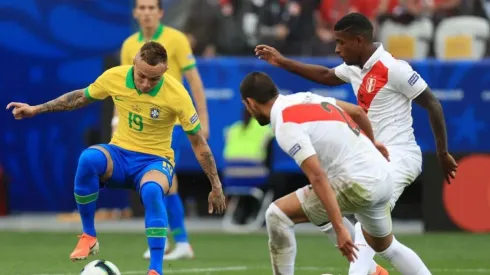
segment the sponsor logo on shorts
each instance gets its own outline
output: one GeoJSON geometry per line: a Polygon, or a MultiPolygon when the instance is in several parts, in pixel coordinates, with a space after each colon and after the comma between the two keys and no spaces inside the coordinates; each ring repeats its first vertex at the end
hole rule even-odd
{"type": "Polygon", "coordinates": [[[409,79],[408,81],[409,85],[413,86],[418,80],[420,78],[418,74],[417,73],[413,73],[413,74],[409,79]]]}
{"type": "Polygon", "coordinates": [[[289,150],[289,155],[293,157],[294,157],[295,154],[301,150],[301,146],[297,143],[289,150]]]}
{"type": "Polygon", "coordinates": [[[190,119],[190,123],[193,124],[198,120],[198,115],[196,112],[190,119]]]}

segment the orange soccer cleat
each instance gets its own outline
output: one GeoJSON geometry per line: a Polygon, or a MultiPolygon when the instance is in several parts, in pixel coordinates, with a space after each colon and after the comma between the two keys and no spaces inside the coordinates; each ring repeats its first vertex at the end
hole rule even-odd
{"type": "Polygon", "coordinates": [[[73,261],[82,260],[86,259],[89,255],[97,255],[99,252],[99,244],[96,237],[91,236],[84,233],[78,238],[80,238],[76,247],[72,253],[71,252],[70,259],[73,261]]]}
{"type": "Polygon", "coordinates": [[[371,274],[372,275],[389,275],[388,271],[381,266],[379,265],[377,265],[376,270],[377,271],[371,274]]]}
{"type": "Polygon", "coordinates": [[[157,271],[153,270],[149,270],[147,274],[148,275],[160,275],[157,271]]]}

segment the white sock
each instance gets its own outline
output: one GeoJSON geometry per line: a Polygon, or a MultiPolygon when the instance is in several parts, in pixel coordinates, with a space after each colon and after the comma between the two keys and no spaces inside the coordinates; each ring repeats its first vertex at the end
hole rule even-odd
{"type": "Polygon", "coordinates": [[[382,257],[391,263],[395,269],[404,275],[432,275],[428,269],[417,254],[412,250],[399,242],[393,236],[393,242],[384,252],[377,253],[382,257]]]}
{"type": "Polygon", "coordinates": [[[354,262],[350,263],[349,271],[349,275],[360,275],[371,274],[376,272],[376,268],[377,264],[375,263],[373,259],[376,253],[367,243],[362,232],[361,224],[358,221],[355,226],[355,243],[359,250],[355,252],[357,253],[357,258],[354,262]],[[374,271],[372,268],[374,264],[374,271]]]}
{"type": "MultiPolygon", "coordinates": [[[[331,223],[326,224],[326,225],[319,227],[320,230],[325,233],[330,241],[335,245],[337,245],[337,237],[335,232],[332,227],[331,223]]],[[[349,232],[354,242],[355,239],[355,230],[354,226],[350,221],[350,220],[345,217],[343,217],[343,221],[344,225],[349,232]]]]}
{"type": "Polygon", "coordinates": [[[278,207],[272,202],[265,213],[267,229],[269,237],[269,249],[273,271],[273,275],[294,275],[294,268],[296,252],[296,242],[293,228],[294,224],[292,220],[278,207]]]}

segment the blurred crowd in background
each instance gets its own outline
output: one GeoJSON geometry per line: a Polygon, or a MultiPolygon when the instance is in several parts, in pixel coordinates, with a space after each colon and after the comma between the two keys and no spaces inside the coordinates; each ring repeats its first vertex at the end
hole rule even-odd
{"type": "Polygon", "coordinates": [[[437,30],[438,25],[444,20],[452,17],[473,16],[488,20],[490,13],[490,1],[486,0],[218,0],[205,0],[201,1],[193,1],[192,8],[183,28],[184,32],[188,35],[196,55],[209,57],[219,55],[250,55],[257,44],[268,44],[277,48],[285,54],[300,56],[328,56],[335,55],[335,43],[333,33],[333,27],[336,21],[349,12],[361,12],[373,21],[379,40],[385,37],[380,33],[386,24],[402,28],[409,29],[413,26],[419,30],[424,28],[428,29],[423,37],[428,45],[426,56],[437,56],[433,36],[437,30]]]}

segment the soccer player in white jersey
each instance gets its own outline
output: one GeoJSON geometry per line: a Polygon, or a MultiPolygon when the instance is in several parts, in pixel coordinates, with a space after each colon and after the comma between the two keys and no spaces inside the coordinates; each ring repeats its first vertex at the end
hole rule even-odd
{"type": "Polygon", "coordinates": [[[294,224],[310,222],[320,227],[327,225],[330,220],[337,235],[337,246],[350,262],[355,259],[355,248],[350,234],[343,224],[342,214],[353,213],[360,222],[369,245],[394,266],[401,274],[420,275],[431,274],[416,253],[393,238],[389,206],[393,185],[387,161],[380,151],[386,153],[386,148],[376,142],[369,120],[363,112],[359,112],[357,117],[351,118],[343,109],[357,110],[356,105],[309,93],[299,93],[287,96],[279,95],[277,87],[266,73],[254,72],[246,76],[240,86],[242,100],[247,109],[262,126],[270,123],[280,147],[292,157],[305,173],[311,185],[302,188],[273,202],[266,211],[266,221],[269,238],[269,249],[271,257],[273,273],[277,275],[287,275],[294,274],[294,264],[296,252],[296,245],[293,228],[294,224]]]}
{"type": "MultiPolygon", "coordinates": [[[[394,182],[394,191],[390,201],[391,211],[405,188],[421,174],[422,154],[413,134],[411,110],[412,100],[428,111],[430,122],[436,141],[437,154],[447,182],[450,183],[450,179],[455,177],[458,165],[448,151],[447,144],[446,127],[442,108],[439,102],[434,96],[427,84],[421,77],[407,62],[395,59],[391,54],[384,50],[382,44],[373,42],[373,26],[365,16],[357,13],[352,13],[345,16],[337,22],[334,28],[337,45],[336,52],[345,62],[333,69],[315,65],[305,64],[283,57],[278,51],[271,47],[264,45],[256,46],[256,55],[270,63],[315,82],[331,86],[341,85],[347,83],[351,83],[359,104],[367,114],[372,124],[376,140],[386,145],[390,154],[391,175],[394,182]]],[[[349,274],[389,274],[384,270],[373,261],[374,251],[365,242],[360,225],[356,224],[354,229],[348,220],[344,218],[344,222],[351,231],[355,230],[355,243],[359,246],[358,260],[351,264],[349,274]]],[[[335,240],[335,235],[331,228],[325,228],[330,239],[335,240]]]]}

